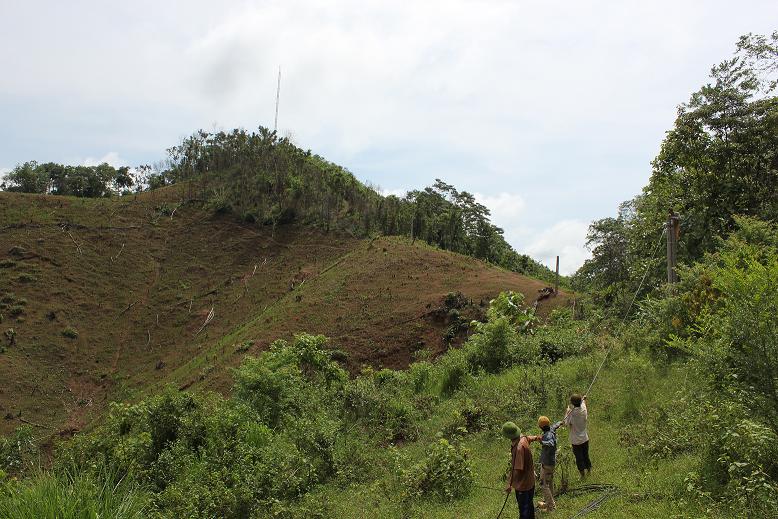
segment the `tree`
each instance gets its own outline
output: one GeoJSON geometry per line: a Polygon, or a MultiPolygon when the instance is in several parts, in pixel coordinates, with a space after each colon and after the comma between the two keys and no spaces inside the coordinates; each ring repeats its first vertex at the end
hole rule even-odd
{"type": "Polygon", "coordinates": [[[575,276],[578,282],[591,287],[611,290],[626,289],[635,291],[644,272],[648,269],[648,286],[655,286],[664,279],[664,251],[656,247],[669,209],[681,214],[681,237],[678,250],[679,262],[690,264],[716,248],[720,239],[735,229],[735,215],[746,215],[771,220],[778,218],[778,98],[772,95],[776,87],[775,75],[778,70],[778,31],[767,37],[748,34],[740,39],[733,57],[713,67],[710,75],[711,81],[692,94],[689,101],[679,106],[675,124],[663,141],[660,152],[652,163],[653,173],[642,194],[623,205],[617,218],[607,218],[593,223],[588,236],[593,255],[575,276]],[[630,210],[627,219],[622,212],[626,207],[630,210]]]}

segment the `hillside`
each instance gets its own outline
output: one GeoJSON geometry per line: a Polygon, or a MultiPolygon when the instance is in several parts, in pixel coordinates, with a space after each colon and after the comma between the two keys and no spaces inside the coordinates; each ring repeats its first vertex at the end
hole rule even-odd
{"type": "MultiPolygon", "coordinates": [[[[520,290],[531,302],[544,283],[475,260],[400,237],[366,240],[296,225],[280,225],[274,228],[238,223],[233,216],[215,216],[197,203],[181,204],[182,187],[172,186],[138,195],[106,199],[0,193],[0,275],[3,352],[0,361],[0,433],[7,433],[25,421],[68,435],[96,418],[110,400],[124,399],[171,382],[182,388],[204,387],[227,390],[232,382],[227,368],[235,366],[246,353],[257,353],[275,340],[302,330],[329,336],[351,372],[365,366],[407,367],[414,351],[425,348],[436,354],[446,349],[448,341],[462,342],[468,320],[482,316],[482,304],[502,290],[520,290]],[[449,292],[463,295],[447,299],[449,292]],[[212,309],[213,318],[204,326],[212,309]]],[[[568,299],[565,294],[539,305],[541,315],[568,299]]]]}

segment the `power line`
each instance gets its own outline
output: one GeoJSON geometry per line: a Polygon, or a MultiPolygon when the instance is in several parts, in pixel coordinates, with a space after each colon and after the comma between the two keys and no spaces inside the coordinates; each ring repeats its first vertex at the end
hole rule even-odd
{"type": "MultiPolygon", "coordinates": [[[[629,313],[644,283],[651,266],[650,260],[647,264],[645,271],[638,287],[632,298],[632,299],[622,319],[620,328],[623,328],[629,315],[629,313]]],[[[604,358],[595,374],[593,379],[585,394],[586,396],[590,392],[602,369],[614,344],[612,342],[607,350],[604,358]]],[[[662,239],[668,231],[666,226],[661,235],[653,254],[651,256],[652,259],[658,250],[662,242],[662,239]]]]}

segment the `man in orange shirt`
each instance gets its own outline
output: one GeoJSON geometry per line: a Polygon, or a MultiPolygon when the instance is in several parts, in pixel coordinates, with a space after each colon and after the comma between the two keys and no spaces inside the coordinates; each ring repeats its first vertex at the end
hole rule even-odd
{"type": "Polygon", "coordinates": [[[505,490],[508,494],[515,489],[519,512],[519,519],[535,519],[534,499],[535,477],[533,459],[529,445],[533,440],[520,434],[518,426],[512,422],[506,422],[502,427],[502,432],[505,437],[511,440],[511,465],[509,471],[508,482],[505,490]]]}

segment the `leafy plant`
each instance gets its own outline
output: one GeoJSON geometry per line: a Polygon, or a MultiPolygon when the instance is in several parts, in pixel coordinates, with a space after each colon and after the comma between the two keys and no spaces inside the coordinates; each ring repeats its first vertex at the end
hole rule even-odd
{"type": "Polygon", "coordinates": [[[426,457],[420,462],[402,471],[402,478],[407,496],[411,498],[430,497],[442,500],[449,500],[463,497],[469,493],[474,483],[472,469],[468,451],[462,446],[450,443],[447,439],[440,439],[428,449],[426,457]]]}

